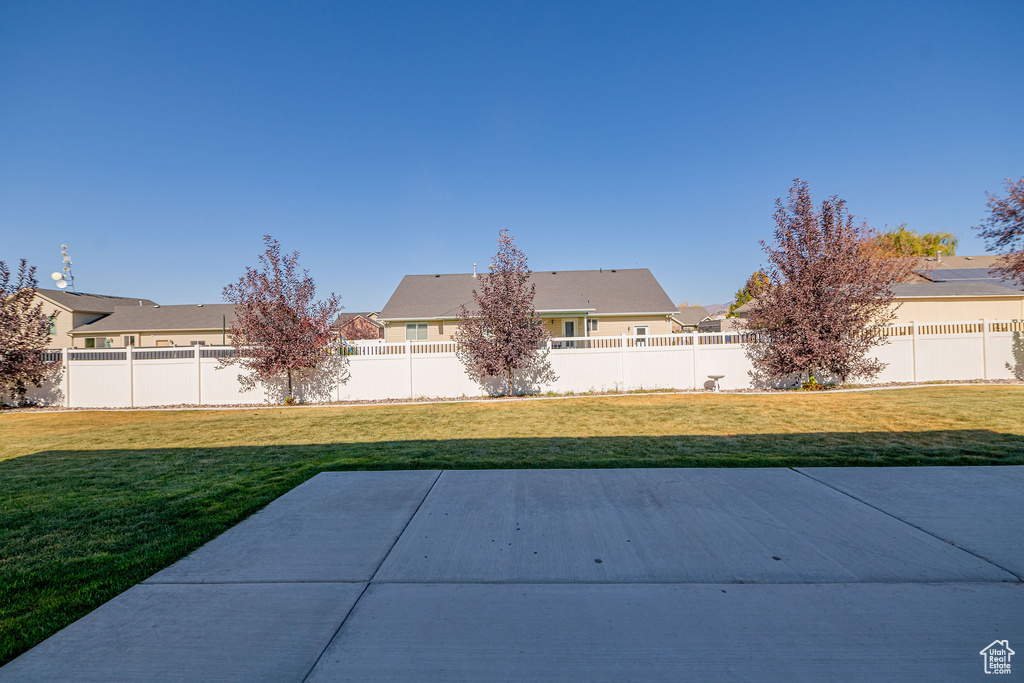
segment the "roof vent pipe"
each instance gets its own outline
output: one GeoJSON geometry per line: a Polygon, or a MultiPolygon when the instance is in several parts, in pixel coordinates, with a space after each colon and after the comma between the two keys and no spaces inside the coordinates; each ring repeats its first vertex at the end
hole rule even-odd
{"type": "Polygon", "coordinates": [[[473,277],[474,279],[477,278],[477,263],[473,263],[473,277]]]}

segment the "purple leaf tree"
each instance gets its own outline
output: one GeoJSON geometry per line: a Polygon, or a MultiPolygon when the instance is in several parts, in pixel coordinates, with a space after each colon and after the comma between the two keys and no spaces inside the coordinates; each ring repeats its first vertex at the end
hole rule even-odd
{"type": "Polygon", "coordinates": [[[774,244],[762,246],[768,256],[767,281],[751,304],[751,312],[739,323],[754,335],[746,349],[753,363],[755,380],[764,385],[811,377],[844,382],[850,377],[873,378],[885,367],[869,353],[874,347],[887,342],[880,328],[893,320],[895,310],[892,286],[910,276],[910,259],[886,257],[872,231],[865,225],[855,226],[844,201],[834,196],[822,202],[819,210],[814,207],[807,182],[797,179],[790,190],[788,202],[776,199],[774,244]]]}
{"type": "Polygon", "coordinates": [[[471,311],[464,305],[460,308],[458,329],[452,338],[458,343],[457,353],[472,378],[484,385],[489,378],[496,378],[503,383],[507,396],[516,391],[526,392],[556,380],[547,358],[547,350],[541,348],[549,335],[533,304],[535,286],[530,280],[531,273],[525,253],[517,247],[507,229],[499,232],[498,249],[491,262],[489,274],[481,275],[479,288],[472,291],[475,309],[471,311]]]}
{"type": "Polygon", "coordinates": [[[1004,254],[997,264],[1000,274],[1014,281],[1020,286],[1024,286],[1024,176],[1015,182],[1009,178],[1005,179],[1006,197],[1001,197],[987,193],[988,217],[978,226],[973,227],[986,241],[987,247],[1004,254]]]}
{"type": "Polygon", "coordinates": [[[319,371],[327,371],[333,377],[341,358],[332,353],[331,340],[335,336],[331,326],[341,308],[339,296],[333,293],[324,301],[317,300],[315,283],[308,270],[300,269],[297,252],[282,256],[280,243],[269,235],[264,235],[265,251],[259,257],[259,268],[247,267],[245,275],[223,289],[224,300],[235,305],[236,320],[230,326],[231,342],[237,351],[234,356],[221,359],[221,365],[237,365],[251,372],[238,377],[244,390],[252,389],[260,382],[270,387],[274,381],[286,378],[286,402],[294,399],[293,379],[297,372],[306,378],[319,371]]]}
{"type": "Polygon", "coordinates": [[[29,387],[34,386],[39,387],[56,372],[60,363],[43,361],[42,353],[48,343],[51,318],[43,312],[42,303],[34,303],[37,285],[34,267],[28,266],[25,259],[21,259],[16,279],[12,279],[12,274],[5,262],[0,261],[0,397],[8,394],[16,405],[23,403],[29,387]]]}

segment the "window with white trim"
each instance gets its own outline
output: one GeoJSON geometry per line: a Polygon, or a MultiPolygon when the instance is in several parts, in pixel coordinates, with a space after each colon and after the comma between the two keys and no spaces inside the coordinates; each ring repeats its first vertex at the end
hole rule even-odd
{"type": "Polygon", "coordinates": [[[406,329],[406,341],[428,341],[428,327],[427,323],[407,323],[405,327],[406,329]]]}
{"type": "Polygon", "coordinates": [[[587,318],[588,331],[593,333],[598,331],[598,320],[593,318],[587,318]]]}

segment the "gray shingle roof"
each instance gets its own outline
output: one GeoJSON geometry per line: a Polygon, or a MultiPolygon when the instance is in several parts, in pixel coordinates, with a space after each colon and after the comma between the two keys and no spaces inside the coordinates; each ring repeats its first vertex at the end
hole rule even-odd
{"type": "Polygon", "coordinates": [[[893,286],[893,292],[897,298],[916,297],[961,297],[1024,296],[1024,292],[1007,286],[985,281],[952,281],[948,282],[901,283],[893,286]]]}
{"type": "Polygon", "coordinates": [[[701,321],[710,316],[709,310],[702,306],[679,306],[678,311],[673,317],[683,325],[696,325],[701,321]]]}
{"type": "Polygon", "coordinates": [[[221,330],[225,315],[227,326],[230,326],[235,317],[233,304],[206,304],[201,305],[139,306],[116,306],[112,314],[90,323],[74,328],[71,333],[130,332],[188,330],[221,330]]]}
{"type": "MultiPolygon", "coordinates": [[[[531,279],[536,285],[534,305],[539,312],[586,312],[594,314],[639,313],[674,314],[678,310],[648,268],[634,269],[568,271],[539,271],[532,274],[531,279]]],[[[479,281],[468,274],[406,275],[378,316],[383,320],[411,320],[456,317],[461,304],[473,309],[472,290],[479,287],[479,281]]]]}
{"type": "Polygon", "coordinates": [[[133,305],[138,307],[140,301],[146,306],[153,306],[157,302],[147,299],[102,295],[85,293],[69,292],[65,290],[36,288],[36,293],[70,310],[94,313],[113,313],[115,307],[133,305]]]}

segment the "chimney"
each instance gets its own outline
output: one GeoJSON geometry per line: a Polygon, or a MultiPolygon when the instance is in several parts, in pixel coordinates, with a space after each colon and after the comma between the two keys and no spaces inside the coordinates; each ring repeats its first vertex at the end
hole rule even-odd
{"type": "Polygon", "coordinates": [[[474,279],[477,278],[477,263],[473,263],[473,277],[474,279]]]}

